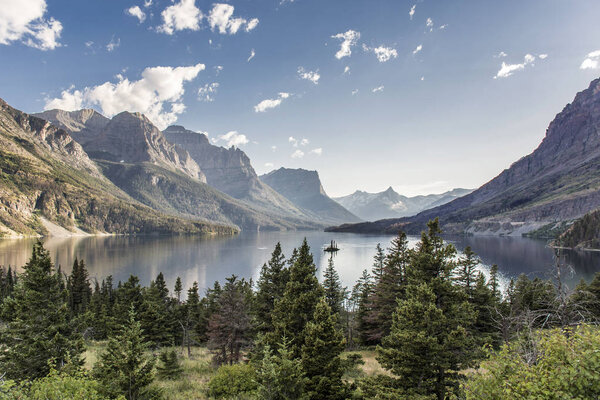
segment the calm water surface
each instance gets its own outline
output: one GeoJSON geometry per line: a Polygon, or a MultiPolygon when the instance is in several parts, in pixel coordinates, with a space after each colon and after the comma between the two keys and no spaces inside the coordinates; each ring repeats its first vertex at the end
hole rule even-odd
{"type": "MultiPolygon", "coordinates": [[[[196,280],[202,289],[212,286],[215,280],[222,281],[233,273],[241,277],[257,279],[261,267],[269,258],[276,243],[280,241],[286,256],[306,238],[312,250],[320,276],[327,264],[329,255],[321,250],[333,239],[341,249],[333,259],[344,285],[351,287],[364,269],[371,267],[376,244],[380,243],[385,247],[389,246],[392,236],[315,232],[300,232],[244,233],[234,237],[222,238],[178,237],[124,237],[47,238],[42,241],[50,251],[55,264],[60,265],[68,273],[75,258],[84,259],[92,277],[100,280],[112,274],[115,281],[126,280],[130,274],[136,274],[145,286],[162,270],[171,288],[177,276],[181,277],[186,288],[196,280]]],[[[522,238],[500,237],[450,237],[446,239],[462,251],[469,244],[482,260],[481,270],[486,274],[492,264],[498,264],[504,282],[523,273],[532,277],[536,276],[550,278],[554,263],[552,250],[547,247],[545,241],[522,238]]],[[[589,280],[600,268],[600,253],[568,251],[565,258],[573,267],[573,274],[566,279],[572,288],[581,279],[589,280]]],[[[34,240],[23,239],[19,240],[0,240],[0,265],[22,266],[28,261],[34,240]]],[[[417,242],[418,237],[409,237],[412,246],[417,242]]]]}

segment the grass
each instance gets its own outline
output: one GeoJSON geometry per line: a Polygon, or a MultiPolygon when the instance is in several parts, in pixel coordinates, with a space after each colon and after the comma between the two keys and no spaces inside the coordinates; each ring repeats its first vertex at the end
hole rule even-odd
{"type": "MultiPolygon", "coordinates": [[[[156,378],[154,385],[162,390],[166,400],[207,400],[208,383],[217,369],[212,363],[210,351],[203,347],[193,347],[191,357],[187,358],[187,351],[183,354],[180,347],[175,348],[179,356],[184,371],[181,377],[175,380],[164,380],[156,378]]],[[[352,354],[358,354],[362,356],[364,363],[346,374],[344,378],[351,382],[361,378],[378,374],[389,374],[389,372],[383,369],[375,358],[376,354],[375,350],[361,350],[343,353],[343,357],[347,357],[352,354]]],[[[93,342],[87,344],[85,354],[85,369],[91,370],[106,346],[106,342],[93,342]]]]}

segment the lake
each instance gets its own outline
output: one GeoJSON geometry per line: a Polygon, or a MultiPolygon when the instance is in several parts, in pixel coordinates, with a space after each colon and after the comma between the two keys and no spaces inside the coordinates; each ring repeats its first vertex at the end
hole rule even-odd
{"type": "MultiPolygon", "coordinates": [[[[320,275],[327,265],[329,255],[321,250],[332,240],[336,241],[341,250],[334,256],[335,265],[345,286],[351,287],[365,268],[370,269],[377,242],[387,248],[393,236],[369,235],[312,231],[308,232],[287,232],[243,233],[234,237],[204,238],[188,236],[163,237],[145,236],[126,236],[51,238],[43,238],[43,243],[50,251],[53,261],[68,273],[75,258],[84,259],[91,277],[100,280],[109,275],[113,275],[115,282],[127,279],[130,274],[136,274],[145,286],[162,270],[171,289],[177,276],[181,277],[187,289],[196,280],[202,290],[211,286],[215,280],[222,281],[232,274],[257,280],[262,265],[268,260],[276,243],[280,241],[286,256],[306,238],[312,250],[320,275]]],[[[445,238],[460,250],[470,245],[483,261],[480,268],[486,274],[492,264],[498,264],[504,285],[509,279],[524,273],[531,277],[551,278],[554,264],[553,250],[547,247],[545,241],[513,237],[450,237],[445,238]]],[[[580,279],[590,280],[596,272],[600,271],[600,252],[565,251],[566,260],[573,268],[573,273],[565,279],[572,289],[580,279]]],[[[23,266],[29,258],[34,239],[7,240],[0,240],[0,265],[23,266]]],[[[409,237],[412,246],[418,241],[419,237],[409,237]]]]}

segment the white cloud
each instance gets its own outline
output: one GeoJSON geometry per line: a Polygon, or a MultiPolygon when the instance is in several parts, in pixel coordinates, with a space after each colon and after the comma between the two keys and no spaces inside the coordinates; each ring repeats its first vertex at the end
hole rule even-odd
{"type": "Polygon", "coordinates": [[[351,67],[347,66],[344,68],[344,72],[342,73],[346,74],[349,74],[350,72],[350,68],[351,67]]]}
{"type": "Polygon", "coordinates": [[[298,140],[291,136],[288,138],[288,142],[292,144],[295,147],[299,146],[298,145],[298,140]]]}
{"type": "Polygon", "coordinates": [[[243,18],[237,17],[233,17],[235,7],[229,4],[215,3],[207,18],[210,27],[212,31],[218,30],[217,31],[222,34],[236,34],[242,27],[247,32],[255,29],[259,22],[258,18],[254,18],[249,21],[243,18]]]}
{"type": "Polygon", "coordinates": [[[300,159],[304,157],[305,153],[303,151],[298,149],[293,153],[292,153],[291,157],[295,159],[300,159]]]}
{"type": "Polygon", "coordinates": [[[185,106],[181,101],[184,91],[184,83],[196,78],[200,71],[205,69],[204,63],[187,67],[150,67],[143,70],[141,80],[131,81],[121,76],[117,83],[108,82],[95,86],[87,87],[82,90],[76,90],[72,87],[68,90],[62,92],[61,97],[53,99],[46,99],[45,109],[61,108],[70,111],[86,107],[98,106],[105,116],[111,117],[123,111],[140,112],[146,115],[154,124],[163,129],[177,120],[177,116],[185,111],[185,106]]]}
{"type": "Polygon", "coordinates": [[[224,67],[220,65],[218,65],[214,67],[215,73],[215,75],[219,75],[222,70],[223,72],[224,67]]]}
{"type": "Polygon", "coordinates": [[[372,90],[373,93],[382,92],[384,90],[384,86],[383,85],[378,87],[377,87],[373,89],[372,90]]]}
{"type": "Polygon", "coordinates": [[[274,166],[274,164],[269,162],[268,162],[263,165],[267,168],[273,168],[274,166]]]}
{"type": "Polygon", "coordinates": [[[114,50],[120,46],[120,38],[117,38],[115,41],[114,35],[111,39],[111,40],[106,46],[107,51],[110,52],[114,51],[114,50]]]}
{"type": "Polygon", "coordinates": [[[277,149],[277,146],[273,145],[272,147],[271,145],[271,149],[274,153],[277,149]]]}
{"type": "Polygon", "coordinates": [[[219,86],[219,83],[215,82],[209,84],[205,84],[204,86],[199,88],[198,93],[198,99],[201,101],[210,102],[214,101],[214,93],[215,95],[219,86]]]}
{"type": "Polygon", "coordinates": [[[145,0],[144,3],[144,7],[146,8],[150,7],[153,3],[153,0],[145,0]]]}
{"type": "Polygon", "coordinates": [[[380,46],[381,47],[374,48],[373,51],[376,55],[379,62],[386,62],[390,60],[392,58],[397,58],[398,54],[396,50],[392,48],[388,47],[380,46]]]}
{"type": "Polygon", "coordinates": [[[546,59],[548,56],[548,54],[539,54],[538,57],[542,60],[546,59]]]}
{"type": "Polygon", "coordinates": [[[139,20],[139,23],[143,23],[146,18],[146,14],[142,11],[140,7],[136,5],[131,7],[124,12],[129,15],[135,17],[139,20]]]}
{"type": "Polygon", "coordinates": [[[0,44],[8,45],[15,41],[20,41],[28,46],[42,50],[52,50],[62,45],[57,41],[60,37],[63,28],[61,22],[51,17],[47,19],[44,18],[47,7],[46,0],[30,0],[8,1],[1,1],[0,8],[0,44]]]}
{"type": "Polygon", "coordinates": [[[303,146],[305,146],[309,144],[309,140],[305,138],[303,138],[300,143],[303,146]]]}
{"type": "Polygon", "coordinates": [[[187,29],[195,31],[200,29],[200,22],[203,18],[203,13],[195,6],[195,0],[180,0],[180,2],[172,5],[164,9],[161,14],[164,23],[158,27],[158,31],[171,35],[176,31],[179,31],[187,29]]]}
{"type": "Polygon", "coordinates": [[[445,30],[446,29],[448,25],[446,24],[442,25],[437,29],[441,30],[445,30]]]}
{"type": "Polygon", "coordinates": [[[300,78],[304,80],[308,80],[315,84],[316,85],[318,84],[320,77],[320,73],[319,75],[318,70],[316,71],[307,71],[303,68],[305,67],[300,66],[297,71],[300,78]]]}
{"type": "Polygon", "coordinates": [[[240,133],[236,131],[231,131],[223,135],[218,136],[217,141],[221,141],[226,142],[226,146],[229,147],[234,146],[239,147],[239,146],[247,144],[249,141],[245,135],[240,133]]]}
{"type": "Polygon", "coordinates": [[[351,55],[351,50],[352,46],[356,45],[357,42],[360,37],[360,32],[352,30],[348,30],[347,32],[343,33],[339,33],[331,37],[333,38],[342,40],[341,46],[339,51],[334,55],[338,60],[351,55]]]}
{"type": "Polygon", "coordinates": [[[319,155],[318,156],[322,155],[322,150],[323,152],[322,148],[316,148],[310,151],[311,154],[319,155]]]}
{"type": "Polygon", "coordinates": [[[289,93],[281,92],[276,99],[267,99],[262,101],[257,105],[254,107],[254,111],[258,113],[259,112],[265,112],[270,109],[276,108],[276,107],[280,106],[283,100],[289,98],[290,94],[289,93]]]}
{"type": "Polygon", "coordinates": [[[502,58],[507,57],[507,53],[503,52],[505,51],[500,51],[498,54],[494,55],[494,58],[502,58]]]}
{"type": "Polygon", "coordinates": [[[423,76],[419,79],[422,81],[426,80],[425,79],[425,77],[423,76]]]}
{"type": "Polygon", "coordinates": [[[426,22],[426,26],[430,29],[430,32],[433,31],[433,25],[434,27],[433,20],[431,18],[427,18],[426,22]]]}
{"type": "Polygon", "coordinates": [[[409,12],[410,21],[411,20],[412,20],[414,15],[415,15],[416,8],[416,4],[412,6],[409,12]]]}
{"type": "Polygon", "coordinates": [[[256,54],[254,49],[252,49],[250,55],[247,60],[247,62],[251,61],[255,56],[256,54]]]}
{"type": "Polygon", "coordinates": [[[358,89],[354,89],[353,91],[352,89],[352,95],[355,95],[359,93],[359,90],[358,89]]]}
{"type": "Polygon", "coordinates": [[[495,79],[508,77],[512,75],[517,71],[525,69],[525,66],[532,65],[535,60],[535,56],[526,53],[523,63],[517,64],[508,64],[502,61],[501,69],[499,70],[494,78],[495,79]]]}
{"type": "Polygon", "coordinates": [[[85,45],[87,48],[91,48],[94,44],[94,42],[92,41],[87,41],[86,43],[85,41],[85,45]]]}
{"type": "Polygon", "coordinates": [[[584,70],[587,69],[599,69],[600,67],[600,50],[595,50],[597,51],[590,52],[586,57],[580,66],[580,69],[584,70]]]}
{"type": "Polygon", "coordinates": [[[420,45],[418,45],[412,53],[414,55],[418,53],[422,50],[423,47],[421,43],[420,45]]]}

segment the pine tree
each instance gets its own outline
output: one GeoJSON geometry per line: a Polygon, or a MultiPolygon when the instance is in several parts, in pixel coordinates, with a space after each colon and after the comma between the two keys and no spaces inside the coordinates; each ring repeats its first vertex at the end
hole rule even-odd
{"type": "Polygon", "coordinates": [[[320,400],[340,400],[348,398],[349,389],[342,379],[344,368],[340,357],[345,345],[342,333],[336,327],[336,319],[324,298],[321,298],[315,309],[313,319],[306,324],[304,340],[301,353],[302,357],[302,367],[307,378],[306,391],[309,399],[320,400]]]}
{"type": "Polygon", "coordinates": [[[498,266],[495,264],[493,264],[490,270],[490,278],[488,284],[492,293],[493,296],[499,301],[501,298],[500,284],[498,274],[498,266]]]}
{"type": "Polygon", "coordinates": [[[191,345],[195,338],[195,333],[197,325],[200,323],[200,300],[198,290],[198,283],[194,282],[187,292],[187,299],[185,304],[180,308],[180,312],[177,316],[177,320],[182,332],[181,336],[182,340],[181,344],[182,348],[187,348],[188,356],[189,358],[191,355],[191,345]]]}
{"type": "MultiPolygon", "coordinates": [[[[152,344],[153,347],[173,345],[173,338],[172,334],[173,326],[173,320],[168,308],[168,298],[164,290],[164,286],[162,286],[153,280],[148,288],[143,289],[143,298],[139,313],[139,320],[145,335],[144,339],[152,344]]],[[[163,275],[159,273],[159,278],[163,275]]]]}
{"type": "Polygon", "coordinates": [[[472,359],[474,341],[469,333],[475,317],[475,313],[463,290],[453,284],[455,250],[453,246],[444,244],[437,219],[428,223],[428,233],[423,233],[419,244],[406,271],[407,280],[405,294],[398,302],[390,335],[384,338],[378,350],[378,359],[382,366],[399,378],[391,380],[394,389],[400,389],[406,397],[427,396],[434,395],[438,400],[442,400],[457,390],[458,371],[467,367],[472,359]]]}
{"type": "Polygon", "coordinates": [[[129,309],[133,306],[137,315],[139,313],[143,301],[142,290],[137,276],[131,275],[127,281],[121,285],[120,281],[115,294],[115,303],[113,307],[115,322],[118,326],[127,324],[129,319],[129,309]]]}
{"type": "Polygon", "coordinates": [[[328,266],[324,272],[323,287],[326,300],[334,315],[338,315],[341,314],[345,291],[341,284],[339,276],[334,266],[333,258],[328,259],[328,266]]]}
{"type": "Polygon", "coordinates": [[[51,367],[59,371],[69,361],[71,365],[78,366],[82,364],[80,356],[83,350],[83,344],[80,336],[73,329],[68,320],[67,292],[61,289],[59,276],[53,272],[53,266],[48,252],[39,241],[34,245],[31,258],[26,265],[12,296],[4,302],[3,307],[10,309],[11,317],[6,326],[0,329],[0,370],[6,373],[7,377],[17,380],[33,379],[47,375],[51,367]]]}
{"type": "Polygon", "coordinates": [[[323,290],[316,276],[316,266],[305,238],[299,250],[294,252],[294,262],[290,269],[290,276],[282,300],[276,303],[273,315],[273,321],[275,328],[274,334],[268,336],[267,342],[271,344],[280,342],[283,337],[287,337],[290,341],[291,350],[294,358],[300,357],[300,350],[304,342],[305,326],[313,317],[316,306],[323,295],[323,290]]]}
{"type": "Polygon", "coordinates": [[[306,379],[303,372],[301,361],[292,357],[287,340],[284,337],[282,342],[278,347],[277,353],[273,354],[269,345],[264,346],[262,357],[256,368],[257,376],[257,381],[259,384],[258,397],[262,400],[306,400],[307,396],[304,392],[306,383],[306,379]]]}
{"type": "Polygon", "coordinates": [[[181,278],[178,276],[176,279],[175,285],[174,287],[174,291],[176,295],[177,301],[179,303],[181,303],[181,296],[183,289],[181,278]]]}
{"type": "Polygon", "coordinates": [[[289,276],[289,271],[286,267],[285,258],[282,252],[280,243],[277,243],[268,264],[263,265],[257,285],[255,316],[259,333],[267,333],[273,331],[272,315],[276,302],[280,301],[283,296],[289,276]]]}
{"type": "Polygon", "coordinates": [[[250,322],[249,309],[246,299],[244,287],[247,283],[243,280],[238,280],[234,274],[227,281],[219,299],[219,306],[218,311],[211,316],[209,322],[209,339],[208,346],[214,353],[213,360],[218,364],[233,364],[239,362],[241,356],[241,352],[250,342],[250,322]]]}
{"type": "Polygon", "coordinates": [[[463,287],[468,296],[472,297],[475,284],[476,284],[477,274],[476,268],[480,261],[469,245],[467,246],[464,251],[464,256],[459,259],[457,271],[455,279],[458,284],[463,287]]]}
{"type": "Polygon", "coordinates": [[[157,366],[157,374],[159,378],[172,380],[177,379],[181,376],[183,372],[183,368],[180,363],[178,359],[177,353],[173,350],[170,351],[166,350],[160,354],[159,358],[160,362],[157,366]]]}
{"type": "Polygon", "coordinates": [[[72,314],[76,316],[86,312],[90,302],[92,294],[92,292],[89,280],[89,275],[83,260],[79,261],[75,258],[71,274],[68,278],[69,296],[69,306],[72,314]]]}
{"type": "Polygon", "coordinates": [[[131,306],[127,324],[123,326],[123,330],[118,336],[110,338],[105,352],[101,354],[100,358],[93,371],[94,377],[101,383],[100,387],[105,394],[113,398],[123,395],[129,400],[148,399],[150,391],[149,385],[153,382],[154,378],[153,372],[154,360],[146,355],[147,346],[143,341],[143,332],[140,324],[135,318],[135,311],[131,306]]]}

